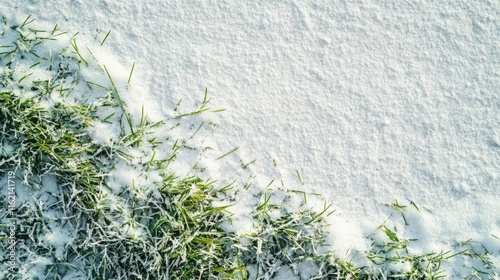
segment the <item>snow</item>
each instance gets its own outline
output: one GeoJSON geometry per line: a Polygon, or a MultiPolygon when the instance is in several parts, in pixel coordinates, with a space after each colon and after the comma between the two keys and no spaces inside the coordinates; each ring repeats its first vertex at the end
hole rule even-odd
{"type": "Polygon", "coordinates": [[[66,230],[64,230],[58,227],[53,226],[52,231],[45,236],[45,240],[55,248],[56,256],[58,258],[62,258],[65,249],[64,247],[73,240],[70,239],[71,234],[66,230]]]}
{"type": "MultiPolygon", "coordinates": [[[[336,210],[331,222],[337,225],[332,233],[333,244],[340,257],[352,248],[361,250],[367,246],[364,236],[369,235],[393,213],[387,205],[396,199],[411,208],[410,200],[421,209],[407,214],[410,224],[405,234],[419,237],[417,250],[425,251],[472,238],[499,251],[500,228],[500,57],[498,52],[500,5],[497,1],[380,1],[337,2],[333,4],[293,1],[241,3],[237,1],[138,1],[126,3],[122,1],[30,1],[12,0],[7,4],[0,4],[0,11],[7,15],[15,15],[21,23],[30,13],[51,27],[56,23],[71,34],[79,32],[77,44],[88,45],[121,86],[125,85],[134,62],[130,94],[123,97],[139,117],[143,104],[147,114],[156,121],[172,115],[172,109],[182,99],[183,109],[202,101],[204,89],[208,88],[213,109],[226,108],[225,112],[209,115],[200,133],[202,139],[189,142],[206,153],[183,152],[184,161],[173,166],[186,175],[198,161],[206,176],[229,182],[235,179],[242,185],[249,183],[260,191],[273,179],[283,182],[288,188],[321,194],[321,201],[331,202],[336,210]],[[101,51],[94,38],[102,38],[112,30],[101,51]],[[213,160],[237,147],[237,151],[220,160],[213,160]],[[296,170],[300,173],[304,185],[297,178],[296,170]]],[[[137,171],[124,169],[117,171],[114,190],[140,176],[137,171]]],[[[251,207],[250,192],[242,191],[240,212],[251,207]]],[[[241,231],[251,232],[252,228],[242,216],[234,225],[241,231]]],[[[112,144],[101,128],[95,128],[96,141],[112,144]]],[[[196,128],[188,130],[181,128],[169,131],[175,136],[194,132],[196,128]]],[[[24,75],[30,70],[26,69],[15,75],[24,75]]]]}

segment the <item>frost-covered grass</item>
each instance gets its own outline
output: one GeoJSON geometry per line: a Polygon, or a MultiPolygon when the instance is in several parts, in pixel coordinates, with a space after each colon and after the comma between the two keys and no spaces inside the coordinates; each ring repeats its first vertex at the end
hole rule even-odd
{"type": "MultiPolygon", "coordinates": [[[[60,31],[58,27],[36,26],[32,17],[18,24],[12,24],[4,17],[1,33],[0,56],[0,140],[1,144],[0,173],[6,187],[9,171],[16,174],[15,212],[1,211],[2,249],[0,253],[0,278],[27,279],[264,279],[279,278],[302,279],[434,279],[451,277],[444,268],[451,259],[462,258],[468,280],[498,277],[488,249],[470,240],[446,251],[418,252],[412,249],[412,241],[402,237],[409,216],[421,211],[415,203],[405,205],[397,201],[391,205],[395,215],[380,226],[379,230],[366,238],[372,243],[368,252],[353,252],[348,259],[339,257],[329,243],[329,217],[334,211],[331,205],[312,205],[307,194],[273,182],[266,186],[220,185],[216,180],[203,177],[194,166],[189,174],[180,174],[171,167],[174,162],[183,160],[182,151],[194,149],[189,144],[205,122],[197,118],[200,114],[221,111],[208,109],[210,100],[206,91],[200,106],[193,111],[179,112],[176,107],[171,118],[151,122],[146,109],[134,110],[124,97],[135,94],[129,88],[134,67],[116,76],[110,66],[100,62],[99,53],[78,43],[78,36],[60,31]],[[11,270],[8,262],[10,249],[9,225],[15,222],[15,269],[11,270]],[[170,136],[172,131],[188,122],[196,122],[192,134],[181,137],[170,136]],[[230,209],[243,200],[248,200],[249,208],[236,214],[230,209]],[[243,220],[250,230],[240,231],[235,227],[243,220]]],[[[3,190],[0,197],[3,209],[7,209],[11,201],[3,190]]],[[[237,149],[233,149],[213,160],[222,160],[237,149]]],[[[110,35],[109,31],[97,44],[102,45],[110,35]]]]}

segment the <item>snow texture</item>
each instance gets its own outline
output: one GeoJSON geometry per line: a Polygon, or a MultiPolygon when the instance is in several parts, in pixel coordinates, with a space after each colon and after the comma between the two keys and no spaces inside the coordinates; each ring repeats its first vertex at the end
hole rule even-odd
{"type": "MultiPolygon", "coordinates": [[[[500,252],[500,231],[500,119],[500,3],[496,1],[380,1],[368,0],[351,2],[303,1],[154,1],[13,0],[0,4],[0,12],[18,17],[20,22],[31,13],[41,22],[58,23],[60,27],[75,33],[80,30],[79,38],[102,38],[111,30],[104,47],[124,68],[115,67],[109,71],[125,81],[132,63],[136,63],[132,83],[137,85],[137,94],[128,96],[126,101],[137,106],[138,115],[143,103],[149,116],[159,119],[172,115],[172,110],[181,98],[186,105],[200,102],[206,87],[213,99],[211,104],[228,110],[211,116],[210,125],[199,132],[207,138],[197,144],[207,151],[204,156],[186,154],[185,161],[199,161],[208,177],[232,180],[237,176],[241,182],[263,187],[273,179],[282,180],[291,188],[321,194],[321,200],[331,203],[337,211],[333,221],[339,221],[331,237],[341,256],[350,248],[360,249],[367,246],[363,235],[373,232],[389,215],[388,205],[396,199],[409,206],[413,201],[422,212],[410,214],[407,234],[419,237],[422,251],[473,238],[500,252]],[[237,147],[240,149],[221,160],[212,160],[237,147]],[[303,183],[299,182],[296,170],[300,173],[303,183]]],[[[100,133],[95,139],[103,143],[110,139],[100,133]]],[[[54,230],[53,237],[64,234],[54,230]]]]}

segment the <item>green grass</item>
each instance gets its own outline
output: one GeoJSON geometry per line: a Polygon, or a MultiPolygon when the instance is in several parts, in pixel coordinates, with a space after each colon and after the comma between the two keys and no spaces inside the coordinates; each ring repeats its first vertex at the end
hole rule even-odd
{"type": "MultiPolygon", "coordinates": [[[[1,155],[0,174],[3,179],[11,171],[16,171],[19,202],[16,206],[16,250],[19,269],[12,273],[8,271],[6,250],[0,251],[1,277],[12,279],[61,279],[65,276],[74,279],[269,279],[288,269],[298,276],[305,266],[309,268],[305,279],[438,279],[446,276],[442,265],[453,258],[461,257],[480,265],[470,267],[469,279],[484,279],[497,277],[488,249],[470,240],[450,250],[416,255],[409,253],[412,242],[401,237],[395,228],[385,223],[378,228],[383,237],[367,236],[373,246],[366,252],[356,252],[369,260],[369,265],[338,259],[327,241],[331,227],[327,218],[335,211],[327,203],[318,212],[308,205],[305,192],[274,186],[274,180],[257,194],[253,210],[247,214],[255,230],[251,233],[240,234],[223,230],[224,225],[233,223],[236,218],[230,211],[232,204],[241,199],[239,192],[251,186],[219,185],[217,181],[191,174],[180,176],[171,167],[183,149],[190,149],[184,142],[196,136],[206,122],[194,118],[203,113],[222,111],[208,109],[210,99],[206,90],[200,107],[191,112],[178,112],[180,105],[173,109],[176,113],[172,119],[156,122],[150,121],[143,107],[140,115],[132,115],[117,88],[130,85],[135,62],[127,79],[116,80],[105,65],[101,65],[89,49],[79,47],[74,35],[66,48],[52,48],[49,43],[67,34],[59,30],[57,25],[49,30],[34,29],[35,20],[31,15],[21,24],[11,25],[4,19],[0,52],[0,128],[1,155]],[[197,122],[196,130],[184,139],[171,139],[168,132],[188,120],[197,122]],[[88,81],[80,71],[85,68],[95,71],[102,79],[88,81]],[[124,181],[118,176],[135,171],[141,179],[124,181]],[[100,128],[110,133],[106,140],[95,140],[100,128]],[[61,244],[57,234],[68,235],[71,241],[61,244]],[[299,207],[291,206],[298,196],[301,203],[299,207]],[[405,269],[394,269],[404,263],[405,269]]],[[[397,201],[389,206],[407,223],[405,213],[411,208],[397,201]]],[[[7,222],[11,218],[4,210],[0,215],[2,232],[7,232],[7,222]]],[[[6,193],[1,193],[0,204],[7,210],[6,193]]],[[[235,148],[215,159],[222,160],[239,148],[235,148]]],[[[8,237],[0,236],[3,248],[7,248],[8,237]]],[[[102,46],[111,34],[110,30],[100,42],[102,46]]],[[[300,174],[296,171],[299,182],[303,184],[300,174]]]]}

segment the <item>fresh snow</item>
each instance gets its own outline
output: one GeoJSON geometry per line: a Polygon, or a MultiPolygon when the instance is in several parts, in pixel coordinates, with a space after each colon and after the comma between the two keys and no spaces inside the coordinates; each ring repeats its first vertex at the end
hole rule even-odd
{"type": "MultiPolygon", "coordinates": [[[[325,3],[302,1],[281,1],[244,3],[237,1],[68,1],[13,0],[0,4],[0,13],[13,16],[21,23],[30,13],[51,29],[56,22],[60,29],[79,34],[77,43],[90,45],[94,54],[121,86],[125,86],[133,63],[135,68],[128,95],[122,96],[135,114],[140,116],[142,105],[153,121],[175,116],[173,109],[179,101],[187,109],[201,103],[206,87],[211,98],[211,109],[228,109],[224,112],[201,115],[206,124],[191,144],[205,153],[186,151],[174,167],[185,175],[197,162],[204,171],[204,176],[227,182],[237,179],[240,185],[251,184],[250,189],[241,191],[235,212],[247,213],[251,206],[251,197],[274,179],[291,189],[320,195],[307,197],[311,204],[332,203],[336,211],[332,218],[333,228],[330,241],[341,258],[351,250],[364,250],[369,245],[365,237],[373,233],[392,213],[387,205],[397,200],[408,207],[409,226],[400,233],[407,238],[419,238],[412,250],[422,253],[449,247],[456,242],[472,239],[484,243],[500,265],[500,58],[498,45],[500,41],[500,4],[496,1],[366,1],[325,3]],[[102,48],[99,43],[110,29],[110,35],[102,48]],[[216,159],[235,148],[239,149],[220,160],[216,159]],[[411,207],[410,201],[418,205],[420,212],[411,207]]],[[[116,170],[115,191],[132,180],[149,180],[130,166],[116,170]]],[[[46,239],[56,247],[64,246],[69,240],[68,229],[54,230],[46,239]]],[[[239,217],[227,230],[253,231],[245,217],[239,217]]],[[[197,127],[169,131],[174,137],[194,133],[197,127]]],[[[102,143],[111,143],[101,129],[94,129],[95,139],[102,143]]],[[[301,268],[301,274],[308,275],[308,268],[301,268]]],[[[290,271],[283,270],[283,277],[289,277],[290,271]]]]}

